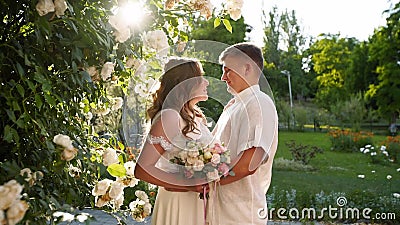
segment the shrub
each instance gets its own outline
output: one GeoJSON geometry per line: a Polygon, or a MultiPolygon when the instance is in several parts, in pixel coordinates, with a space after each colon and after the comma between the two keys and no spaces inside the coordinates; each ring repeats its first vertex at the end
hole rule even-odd
{"type": "Polygon", "coordinates": [[[280,158],[275,159],[273,163],[273,168],[278,170],[287,171],[311,171],[315,170],[312,166],[303,164],[303,163],[298,161],[286,159],[280,157],[280,158]]]}
{"type": "Polygon", "coordinates": [[[317,153],[322,153],[323,151],[324,150],[316,146],[312,146],[299,144],[296,144],[295,141],[291,140],[292,141],[286,142],[287,147],[288,146],[294,160],[297,161],[301,162],[305,165],[307,165],[311,159],[315,157],[317,153]]]}
{"type": "Polygon", "coordinates": [[[386,150],[388,151],[390,160],[391,161],[395,163],[399,163],[400,157],[400,135],[396,136],[387,136],[386,140],[382,142],[382,145],[386,146],[386,150]]]}
{"type": "Polygon", "coordinates": [[[373,133],[369,132],[362,131],[358,132],[353,132],[349,130],[345,130],[333,129],[335,130],[330,130],[328,133],[331,143],[331,150],[344,151],[348,152],[357,151],[362,147],[366,146],[365,145],[373,143],[372,141],[373,133]]]}

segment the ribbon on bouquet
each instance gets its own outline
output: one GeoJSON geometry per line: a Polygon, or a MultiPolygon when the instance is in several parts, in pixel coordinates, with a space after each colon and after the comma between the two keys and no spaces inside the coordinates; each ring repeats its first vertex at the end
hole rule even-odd
{"type": "Polygon", "coordinates": [[[207,186],[203,185],[203,199],[204,215],[204,225],[207,225],[207,204],[206,187],[207,186]]]}
{"type": "Polygon", "coordinates": [[[212,193],[211,197],[210,195],[212,205],[209,205],[210,211],[212,214],[212,219],[211,219],[209,224],[207,224],[207,199],[206,186],[203,186],[203,198],[204,216],[204,224],[207,225],[212,225],[213,218],[214,216],[214,210],[210,208],[212,208],[215,204],[217,199],[217,189],[216,191],[217,185],[220,183],[217,181],[210,183],[209,182],[210,190],[212,193]]]}

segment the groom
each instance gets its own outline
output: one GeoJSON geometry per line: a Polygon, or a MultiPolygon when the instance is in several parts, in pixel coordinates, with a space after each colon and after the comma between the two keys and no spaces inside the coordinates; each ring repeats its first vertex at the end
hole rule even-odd
{"type": "Polygon", "coordinates": [[[230,151],[233,168],[234,176],[228,176],[220,180],[220,184],[217,188],[211,199],[213,206],[208,214],[208,221],[210,225],[267,225],[267,220],[264,215],[266,208],[266,194],[271,180],[272,162],[277,148],[278,134],[278,119],[275,105],[271,98],[260,90],[259,81],[262,72],[264,61],[261,49],[251,43],[240,43],[229,47],[222,52],[219,59],[223,69],[222,81],[226,82],[228,90],[234,97],[226,106],[213,131],[215,138],[221,140],[230,151]]]}

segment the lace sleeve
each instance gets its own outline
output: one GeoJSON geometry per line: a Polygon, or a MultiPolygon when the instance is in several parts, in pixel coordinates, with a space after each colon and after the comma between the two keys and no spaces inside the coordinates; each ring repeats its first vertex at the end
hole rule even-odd
{"type": "Polygon", "coordinates": [[[173,145],[166,140],[163,136],[158,136],[160,137],[152,136],[150,133],[149,136],[147,138],[147,142],[151,144],[160,144],[163,149],[167,151],[172,150],[173,146],[173,145]]]}

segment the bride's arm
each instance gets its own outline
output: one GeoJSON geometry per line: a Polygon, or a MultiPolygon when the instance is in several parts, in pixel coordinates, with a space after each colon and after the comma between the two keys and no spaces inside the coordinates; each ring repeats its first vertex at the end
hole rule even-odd
{"type": "Polygon", "coordinates": [[[207,182],[193,179],[183,179],[180,175],[163,171],[155,166],[158,161],[166,151],[172,148],[171,140],[180,132],[180,118],[176,111],[168,110],[167,112],[163,113],[160,119],[154,123],[150,131],[150,135],[157,138],[152,141],[151,139],[146,141],[137,162],[135,169],[135,177],[144,181],[160,186],[171,189],[181,189],[191,191],[202,191],[202,184],[207,182]]]}

